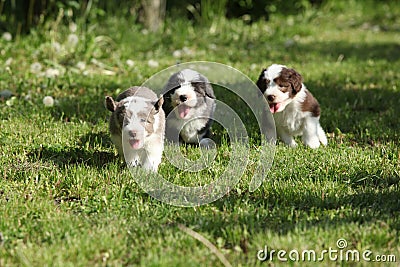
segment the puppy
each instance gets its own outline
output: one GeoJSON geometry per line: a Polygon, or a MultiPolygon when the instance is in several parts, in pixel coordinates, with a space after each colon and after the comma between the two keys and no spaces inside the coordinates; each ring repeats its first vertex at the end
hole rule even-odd
{"type": "Polygon", "coordinates": [[[210,128],[213,122],[212,118],[215,110],[215,97],[213,89],[207,78],[196,71],[189,69],[184,69],[172,75],[169,79],[163,91],[163,95],[165,100],[163,107],[167,115],[166,126],[166,136],[168,140],[176,143],[181,140],[186,143],[199,144],[205,138],[210,136],[210,128]]]}
{"type": "Polygon", "coordinates": [[[139,87],[135,86],[125,91],[117,96],[116,100],[109,96],[105,97],[105,104],[108,110],[112,112],[109,123],[109,129],[112,141],[116,147],[120,156],[123,158],[125,153],[125,160],[129,166],[140,166],[146,169],[156,172],[161,161],[164,145],[165,121],[165,114],[161,107],[163,103],[163,98],[158,98],[156,94],[151,90],[145,87],[139,87]]]}
{"type": "Polygon", "coordinates": [[[277,133],[284,143],[292,147],[296,147],[297,145],[293,137],[297,135],[302,135],[302,140],[304,144],[312,148],[318,148],[320,144],[327,145],[327,139],[324,131],[320,125],[319,121],[320,115],[320,108],[319,104],[302,82],[302,77],[298,72],[283,65],[274,64],[265,69],[263,69],[257,82],[257,85],[268,102],[269,108],[274,117],[277,133]]]}

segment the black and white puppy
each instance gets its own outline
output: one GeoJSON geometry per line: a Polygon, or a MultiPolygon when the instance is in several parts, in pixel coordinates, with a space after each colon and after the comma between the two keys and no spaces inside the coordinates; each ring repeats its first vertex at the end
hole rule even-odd
{"type": "Polygon", "coordinates": [[[302,82],[302,77],[298,72],[283,65],[274,64],[265,69],[263,69],[257,82],[257,85],[268,102],[269,108],[274,117],[277,133],[284,143],[292,147],[296,147],[297,145],[293,137],[298,135],[302,135],[302,140],[304,144],[312,148],[318,148],[320,144],[327,145],[327,139],[324,131],[320,125],[319,121],[320,115],[320,107],[317,101],[302,82]]]}
{"type": "Polygon", "coordinates": [[[129,167],[139,166],[156,172],[161,161],[164,145],[165,121],[165,114],[161,107],[163,103],[163,98],[158,98],[156,94],[151,90],[145,87],[139,87],[135,86],[126,90],[117,96],[116,100],[107,95],[105,101],[106,108],[112,112],[109,123],[109,128],[112,140],[118,151],[119,155],[123,158],[125,152],[125,160],[129,167]]]}
{"type": "Polygon", "coordinates": [[[166,125],[166,136],[168,140],[176,143],[181,140],[186,143],[201,144],[202,139],[210,136],[210,129],[215,108],[215,97],[213,89],[208,79],[203,75],[196,71],[189,69],[183,69],[170,77],[163,91],[163,95],[165,100],[163,107],[167,116],[166,125]]]}

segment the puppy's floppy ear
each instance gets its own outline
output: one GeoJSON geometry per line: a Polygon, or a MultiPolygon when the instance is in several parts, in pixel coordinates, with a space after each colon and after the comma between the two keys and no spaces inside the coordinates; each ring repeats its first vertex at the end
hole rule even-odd
{"type": "Polygon", "coordinates": [[[160,110],[160,107],[161,109],[164,102],[164,100],[163,95],[160,95],[158,100],[154,103],[154,107],[157,112],[160,110]]]}
{"type": "Polygon", "coordinates": [[[265,74],[264,74],[266,70],[266,68],[263,68],[256,83],[256,84],[260,90],[263,95],[266,90],[266,83],[265,74]]]}
{"type": "Polygon", "coordinates": [[[114,112],[116,110],[117,106],[117,105],[113,98],[109,96],[106,96],[105,99],[105,106],[109,111],[114,112]]]}
{"type": "Polygon", "coordinates": [[[204,87],[205,93],[205,95],[213,99],[217,98],[215,97],[213,89],[211,83],[207,82],[205,84],[205,89],[204,87]]]}
{"type": "Polygon", "coordinates": [[[300,91],[302,87],[302,77],[296,70],[292,69],[288,69],[289,73],[288,80],[291,85],[294,94],[300,91]]]}

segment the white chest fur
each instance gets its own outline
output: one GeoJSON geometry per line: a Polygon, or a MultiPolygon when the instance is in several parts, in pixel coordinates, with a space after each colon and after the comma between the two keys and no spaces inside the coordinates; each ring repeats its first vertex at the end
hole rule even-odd
{"type": "Polygon", "coordinates": [[[291,135],[301,135],[304,125],[304,119],[306,114],[303,112],[299,106],[299,103],[292,102],[281,112],[280,112],[273,114],[273,116],[275,120],[276,127],[283,128],[286,132],[291,133],[291,135]]]}
{"type": "Polygon", "coordinates": [[[207,121],[206,119],[198,118],[193,119],[189,120],[181,120],[174,118],[170,120],[170,125],[176,129],[180,129],[180,135],[185,142],[190,143],[198,143],[201,138],[202,138],[204,134],[202,135],[198,135],[198,131],[200,131],[205,125],[207,121]]]}

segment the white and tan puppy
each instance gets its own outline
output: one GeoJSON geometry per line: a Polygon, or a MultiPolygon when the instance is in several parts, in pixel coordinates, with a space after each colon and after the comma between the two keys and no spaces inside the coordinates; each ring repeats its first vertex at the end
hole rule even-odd
{"type": "Polygon", "coordinates": [[[163,98],[158,98],[156,94],[151,90],[145,87],[138,87],[137,86],[128,89],[116,97],[116,101],[111,96],[106,96],[105,102],[107,109],[112,112],[109,123],[109,128],[112,140],[117,149],[120,156],[124,157],[129,167],[139,166],[156,172],[161,161],[164,145],[165,123],[165,115],[162,109],[163,98]]]}
{"type": "Polygon", "coordinates": [[[166,125],[167,129],[166,133],[167,137],[170,141],[177,142],[182,141],[186,143],[201,144],[202,139],[210,136],[210,128],[212,124],[215,107],[215,97],[213,89],[208,79],[203,75],[196,71],[189,69],[183,69],[170,77],[164,89],[163,93],[165,100],[163,107],[167,115],[166,125]]]}
{"type": "Polygon", "coordinates": [[[312,148],[318,148],[320,144],[327,145],[327,139],[324,131],[320,125],[319,121],[320,115],[320,107],[318,102],[302,82],[302,77],[298,72],[283,65],[274,64],[265,69],[263,69],[257,82],[257,85],[268,102],[269,108],[274,117],[277,133],[284,143],[292,147],[298,146],[293,137],[298,135],[302,135],[302,140],[304,144],[312,148]]]}

